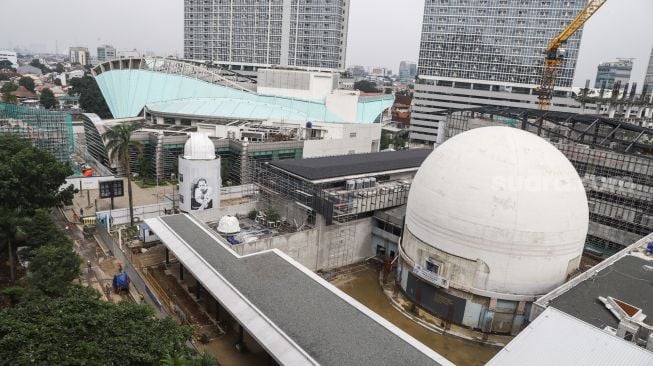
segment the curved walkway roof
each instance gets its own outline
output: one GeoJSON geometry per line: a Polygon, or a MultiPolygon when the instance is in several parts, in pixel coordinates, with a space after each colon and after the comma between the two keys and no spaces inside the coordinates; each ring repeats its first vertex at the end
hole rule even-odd
{"type": "Polygon", "coordinates": [[[226,79],[212,69],[176,60],[166,59],[125,59],[108,61],[93,68],[93,74],[114,118],[125,118],[138,116],[146,106],[150,110],[168,114],[220,118],[245,118],[260,119],[305,120],[328,122],[348,122],[371,123],[386,109],[392,106],[394,96],[384,95],[371,97],[361,96],[357,97],[356,120],[346,120],[328,108],[325,100],[305,100],[287,97],[261,95],[246,89],[226,79]]]}

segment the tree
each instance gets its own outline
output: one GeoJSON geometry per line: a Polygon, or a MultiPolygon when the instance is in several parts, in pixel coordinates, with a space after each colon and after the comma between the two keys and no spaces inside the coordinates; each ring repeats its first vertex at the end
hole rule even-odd
{"type": "Polygon", "coordinates": [[[10,278],[13,283],[15,280],[15,269],[14,250],[11,244],[24,236],[24,228],[27,222],[27,221],[20,210],[0,206],[0,237],[7,247],[10,266],[10,278]]]}
{"type": "Polygon", "coordinates": [[[4,69],[8,69],[10,70],[14,69],[12,62],[11,62],[8,60],[0,60],[0,70],[4,69]]]}
{"type": "Polygon", "coordinates": [[[52,91],[48,88],[44,88],[41,92],[40,101],[41,104],[44,108],[49,109],[53,108],[57,103],[57,101],[52,91]]]}
{"type": "Polygon", "coordinates": [[[53,71],[39,61],[38,59],[33,59],[30,63],[30,65],[34,67],[39,68],[42,72],[44,74],[51,73],[49,72],[53,71]]]}
{"type": "Polygon", "coordinates": [[[7,83],[4,83],[0,89],[0,92],[5,93],[10,93],[18,89],[18,85],[15,84],[11,82],[7,83]]]}
{"type": "Polygon", "coordinates": [[[45,209],[37,209],[34,213],[25,229],[26,244],[29,249],[26,254],[26,257],[31,260],[34,250],[47,245],[62,246],[68,246],[71,244],[69,239],[66,235],[57,225],[52,218],[49,211],[45,209]]]}
{"type": "Polygon", "coordinates": [[[381,91],[377,89],[377,88],[376,84],[367,80],[361,80],[354,83],[354,89],[357,90],[368,93],[376,93],[381,91]]]}
{"type": "Polygon", "coordinates": [[[88,112],[97,114],[100,118],[107,119],[112,118],[111,113],[101,92],[94,78],[87,76],[80,78],[73,78],[70,82],[71,88],[69,95],[80,94],[80,107],[88,112]]]}
{"type": "Polygon", "coordinates": [[[76,190],[72,185],[60,190],[61,186],[65,184],[65,179],[73,173],[72,169],[67,165],[56,160],[53,155],[46,151],[32,146],[31,141],[14,136],[0,136],[0,202],[4,207],[22,209],[26,215],[32,214],[37,208],[48,208],[70,203],[76,190]]]}
{"type": "Polygon", "coordinates": [[[129,159],[130,148],[136,151],[140,157],[144,145],[137,141],[132,141],[131,137],[134,132],[141,128],[141,124],[121,124],[113,127],[106,131],[102,136],[103,139],[106,143],[109,156],[111,160],[119,162],[125,170],[128,178],[128,191],[130,215],[130,226],[134,226],[133,211],[132,182],[132,174],[129,159]]]}
{"type": "Polygon", "coordinates": [[[28,270],[28,283],[33,288],[38,289],[48,296],[62,296],[67,290],[68,286],[80,273],[81,258],[73,251],[72,242],[67,245],[47,245],[39,248],[34,251],[32,260],[30,262],[28,270]]]}
{"type": "Polygon", "coordinates": [[[22,86],[31,91],[34,92],[35,88],[35,84],[33,79],[30,77],[26,76],[19,78],[19,85],[22,86]]]}
{"type": "Polygon", "coordinates": [[[62,83],[60,78],[55,78],[54,80],[54,84],[57,86],[62,86],[62,83]]]}
{"type": "Polygon", "coordinates": [[[3,310],[0,314],[0,363],[10,365],[158,365],[166,353],[184,356],[192,352],[184,344],[191,334],[189,327],[178,327],[171,318],[157,319],[151,306],[126,302],[112,303],[101,301],[98,292],[92,289],[70,285],[63,296],[52,298],[34,291],[17,305],[3,310]]]}
{"type": "Polygon", "coordinates": [[[55,70],[58,73],[63,73],[65,72],[65,68],[64,67],[61,63],[57,63],[55,70]]]}

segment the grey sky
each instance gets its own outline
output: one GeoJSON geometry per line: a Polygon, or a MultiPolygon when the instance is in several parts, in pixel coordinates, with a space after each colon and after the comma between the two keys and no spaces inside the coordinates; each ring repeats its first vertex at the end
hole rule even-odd
{"type": "MultiPolygon", "coordinates": [[[[181,54],[183,43],[183,0],[113,0],[108,2],[96,0],[69,0],[63,1],[41,0],[0,0],[2,13],[0,24],[0,48],[12,48],[16,46],[54,52],[56,40],[61,54],[70,46],[88,46],[94,55],[96,46],[105,43],[112,44],[119,50],[151,50],[161,54],[181,54]],[[17,16],[22,12],[28,12],[30,17],[17,16]]],[[[347,65],[382,66],[397,72],[400,60],[417,61],[424,0],[351,0],[350,13],[350,23],[347,52],[347,65]]],[[[597,64],[620,57],[635,58],[635,65],[631,79],[641,84],[653,43],[653,27],[650,20],[653,13],[653,0],[609,0],[589,22],[585,28],[575,81],[575,85],[583,85],[585,79],[594,80],[597,64]]]]}

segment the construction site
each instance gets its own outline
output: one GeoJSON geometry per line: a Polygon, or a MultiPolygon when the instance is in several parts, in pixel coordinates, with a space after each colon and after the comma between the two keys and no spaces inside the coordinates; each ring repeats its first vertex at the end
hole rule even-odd
{"type": "Polygon", "coordinates": [[[72,117],[66,113],[55,112],[32,108],[19,106],[11,104],[0,103],[0,135],[9,134],[28,139],[37,147],[49,152],[58,160],[62,162],[70,162],[74,149],[72,121],[72,117]]]}

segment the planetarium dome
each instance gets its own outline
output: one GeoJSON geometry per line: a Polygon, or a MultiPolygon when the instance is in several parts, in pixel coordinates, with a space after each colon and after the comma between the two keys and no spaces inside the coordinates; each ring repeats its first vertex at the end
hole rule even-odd
{"type": "Polygon", "coordinates": [[[203,133],[191,133],[189,138],[186,142],[184,146],[184,151],[183,158],[190,160],[211,160],[216,158],[215,151],[215,147],[213,143],[209,138],[207,134],[203,133]]]}
{"type": "Polygon", "coordinates": [[[415,177],[408,198],[406,220],[407,238],[401,243],[406,254],[418,263],[432,250],[449,260],[449,272],[466,272],[462,274],[449,273],[452,285],[464,282],[461,278],[473,277],[463,289],[478,293],[530,295],[543,294],[564,282],[569,274],[577,268],[587,234],[589,218],[587,198],[582,182],[573,166],[559,150],[548,142],[532,133],[509,127],[486,127],[471,130],[453,137],[434,150],[424,162],[415,177]]]}

